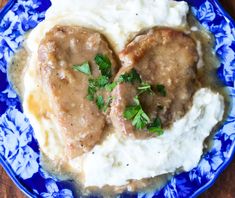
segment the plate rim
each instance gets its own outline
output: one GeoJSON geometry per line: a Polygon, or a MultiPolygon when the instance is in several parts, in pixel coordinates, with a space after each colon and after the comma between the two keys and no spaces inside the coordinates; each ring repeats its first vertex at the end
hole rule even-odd
{"type": "MultiPolygon", "coordinates": [[[[192,198],[197,197],[213,186],[214,184],[221,174],[229,165],[235,158],[235,141],[233,141],[229,154],[225,159],[222,164],[217,170],[218,171],[214,172],[214,177],[195,191],[191,196],[192,198]]],[[[6,163],[0,153],[0,163],[7,174],[20,191],[24,193],[26,196],[31,197],[38,197],[38,196],[29,191],[19,180],[15,174],[11,169],[10,165],[7,162],[6,163]]],[[[235,18],[234,20],[228,12],[227,12],[219,1],[220,0],[213,0],[216,7],[222,12],[223,16],[227,18],[232,25],[235,30],[235,18]]],[[[17,4],[17,0],[9,0],[7,4],[0,10],[0,21],[2,20],[5,15],[12,7],[16,2],[17,4]]],[[[208,0],[211,1],[212,1],[212,0],[208,0]]]]}
{"type": "MultiPolygon", "coordinates": [[[[231,163],[234,159],[235,161],[235,142],[234,140],[231,148],[231,152],[228,158],[226,158],[221,166],[222,167],[219,167],[215,174],[214,178],[209,181],[192,194],[192,197],[197,197],[208,190],[209,189],[214,185],[217,180],[226,169],[231,163]]],[[[214,0],[214,2],[217,8],[220,9],[220,10],[227,19],[231,22],[235,29],[235,19],[233,19],[231,15],[227,12],[220,2],[219,0],[214,0]]]]}
{"type": "MultiPolygon", "coordinates": [[[[8,164],[3,158],[1,154],[0,155],[0,164],[3,168],[12,181],[23,194],[30,198],[36,198],[37,196],[30,192],[19,180],[15,174],[11,169],[11,168],[8,164]]],[[[7,13],[12,7],[13,7],[16,2],[17,4],[17,0],[9,0],[5,6],[0,10],[0,22],[7,13]]]]}

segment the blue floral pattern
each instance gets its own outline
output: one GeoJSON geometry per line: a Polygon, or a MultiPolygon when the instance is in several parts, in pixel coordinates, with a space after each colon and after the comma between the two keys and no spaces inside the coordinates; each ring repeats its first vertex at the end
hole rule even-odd
{"type": "Polygon", "coordinates": [[[0,152],[11,166],[14,171],[18,175],[23,179],[27,179],[32,177],[34,173],[38,172],[38,168],[39,166],[37,160],[39,155],[28,145],[32,140],[33,132],[32,128],[29,124],[29,122],[22,113],[15,108],[11,107],[0,117],[0,152]]]}
{"type": "MultiPolygon", "coordinates": [[[[34,197],[57,198],[71,198],[77,196],[70,181],[60,181],[46,173],[40,165],[39,160],[39,151],[37,142],[34,137],[33,130],[28,120],[22,112],[20,101],[16,93],[12,88],[8,80],[7,73],[7,67],[11,57],[23,42],[25,33],[34,27],[44,19],[45,12],[50,5],[50,0],[11,0],[7,10],[3,10],[0,14],[0,99],[0,162],[14,179],[17,185],[29,196],[34,197]]],[[[176,197],[195,197],[207,188],[224,168],[229,161],[235,149],[235,105],[233,105],[225,122],[215,134],[213,138],[213,145],[209,151],[205,153],[197,167],[190,171],[175,175],[161,190],[145,193],[132,194],[124,193],[119,197],[136,197],[140,198],[161,197],[175,198],[176,197]]],[[[233,104],[235,99],[235,27],[233,21],[224,12],[216,0],[186,0],[191,4],[193,13],[201,24],[215,36],[215,45],[214,49],[221,61],[221,63],[217,71],[218,77],[226,87],[233,104]]]]}
{"type": "Polygon", "coordinates": [[[42,192],[40,195],[44,198],[49,198],[53,197],[58,198],[73,198],[73,196],[72,191],[68,189],[64,189],[60,190],[59,189],[55,181],[51,179],[47,179],[49,180],[46,180],[46,185],[45,183],[47,191],[48,192],[42,192]]]}

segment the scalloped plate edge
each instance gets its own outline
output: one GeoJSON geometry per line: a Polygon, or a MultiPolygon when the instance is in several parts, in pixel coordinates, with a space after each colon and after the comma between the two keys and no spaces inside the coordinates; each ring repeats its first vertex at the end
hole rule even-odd
{"type": "MultiPolygon", "coordinates": [[[[223,163],[217,170],[214,174],[214,178],[212,179],[192,194],[191,198],[197,197],[211,187],[216,181],[219,176],[226,168],[232,161],[235,155],[235,140],[230,150],[231,151],[228,156],[224,161],[223,163]]],[[[8,163],[4,161],[1,155],[0,156],[0,163],[6,172],[12,180],[14,183],[26,196],[31,197],[37,197],[36,195],[31,192],[23,185],[22,184],[11,169],[8,163]]],[[[235,22],[232,17],[228,14],[228,12],[224,10],[223,6],[221,4],[218,0],[214,0],[215,5],[232,24],[235,29],[235,22]]],[[[18,0],[9,0],[9,2],[4,6],[2,10],[0,10],[0,20],[2,20],[4,16],[12,7],[17,1],[18,0]]]]}
{"type": "MultiPolygon", "coordinates": [[[[232,146],[230,150],[231,151],[230,154],[223,163],[217,170],[213,179],[212,179],[196,191],[192,194],[192,198],[197,197],[204,192],[213,186],[213,185],[221,174],[229,165],[233,160],[235,157],[235,141],[234,141],[232,146]]],[[[219,0],[214,0],[214,2],[216,6],[223,14],[232,24],[235,29],[235,21],[228,13],[223,7],[219,0]]]]}
{"type": "MultiPolygon", "coordinates": [[[[13,182],[18,188],[22,192],[27,196],[30,197],[34,198],[38,197],[33,194],[23,185],[22,184],[16,176],[14,172],[11,169],[8,163],[4,161],[1,155],[0,156],[0,163],[7,174],[11,179],[13,182]]],[[[7,4],[0,10],[0,20],[2,20],[5,15],[12,7],[17,1],[18,0],[9,0],[7,4]]]]}

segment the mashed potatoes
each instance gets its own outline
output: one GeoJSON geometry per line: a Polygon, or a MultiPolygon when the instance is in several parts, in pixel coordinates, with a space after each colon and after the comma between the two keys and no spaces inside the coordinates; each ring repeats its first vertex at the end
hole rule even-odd
{"type": "Polygon", "coordinates": [[[36,111],[40,110],[40,105],[44,105],[49,101],[45,101],[43,95],[38,87],[38,80],[35,72],[35,68],[37,64],[37,52],[39,44],[45,33],[57,24],[70,25],[79,25],[97,30],[104,34],[109,40],[117,53],[121,50],[133,34],[143,29],[152,27],[157,25],[162,26],[178,27],[186,25],[186,18],[188,10],[188,5],[184,2],[178,2],[171,0],[117,0],[113,1],[105,0],[92,0],[88,1],[70,0],[62,1],[52,0],[52,6],[47,12],[45,21],[39,24],[29,35],[26,41],[26,47],[29,54],[28,62],[24,82],[23,108],[33,127],[42,152],[52,161],[58,161],[68,168],[66,169],[75,174],[81,174],[84,176],[80,180],[85,187],[94,186],[102,187],[106,185],[110,185],[119,186],[127,184],[130,179],[142,179],[173,172],[180,168],[187,171],[195,167],[199,161],[203,150],[203,141],[209,134],[212,129],[223,117],[224,105],[223,98],[217,93],[213,93],[210,89],[204,88],[197,91],[194,97],[192,107],[188,113],[182,118],[174,123],[172,127],[164,132],[164,135],[144,140],[137,140],[114,132],[105,139],[100,145],[96,145],[91,151],[68,161],[61,160],[61,156],[66,155],[63,152],[64,142],[56,127],[56,123],[37,116],[36,111]],[[42,98],[42,104],[37,104],[38,109],[32,111],[32,105],[36,108],[31,99],[32,95],[37,98],[42,98]]]}
{"type": "MultiPolygon", "coordinates": [[[[176,169],[181,168],[186,171],[188,171],[195,167],[199,161],[202,154],[203,144],[204,139],[208,136],[213,127],[217,123],[222,119],[224,106],[223,103],[223,98],[218,94],[213,93],[209,89],[203,88],[195,93],[192,109],[181,119],[175,122],[171,129],[165,131],[163,135],[158,137],[144,140],[138,140],[120,136],[116,134],[111,135],[100,145],[95,146],[89,153],[84,156],[82,169],[84,172],[85,178],[84,182],[85,186],[97,186],[101,187],[107,184],[120,186],[127,184],[129,179],[135,179],[139,180],[143,178],[147,178],[175,171],[176,169]]],[[[72,163],[76,164],[76,160],[72,163]]]]}
{"type": "Polygon", "coordinates": [[[88,1],[76,0],[70,0],[62,1],[52,0],[52,5],[46,13],[46,20],[38,25],[32,32],[27,40],[27,44],[30,50],[36,50],[39,43],[47,31],[48,31],[54,26],[58,24],[67,25],[78,25],[96,30],[104,34],[113,45],[117,52],[123,49],[128,39],[135,33],[143,29],[152,27],[157,25],[162,26],[177,27],[186,25],[186,20],[188,9],[187,3],[183,2],[178,2],[171,0],[116,0],[112,1],[108,0],[92,0],[88,1]]]}

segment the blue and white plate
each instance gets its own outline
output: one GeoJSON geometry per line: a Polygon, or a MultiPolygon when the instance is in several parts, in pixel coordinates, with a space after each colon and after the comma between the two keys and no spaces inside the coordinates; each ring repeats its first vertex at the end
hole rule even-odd
{"type": "MultiPolygon", "coordinates": [[[[10,0],[6,7],[0,13],[0,162],[10,176],[21,190],[30,197],[65,198],[79,197],[76,193],[70,181],[60,181],[51,177],[43,171],[39,163],[39,150],[37,142],[34,136],[33,130],[28,120],[22,112],[21,104],[19,98],[8,81],[7,70],[9,60],[22,43],[24,34],[43,20],[45,12],[50,5],[50,0],[10,0]]],[[[136,197],[140,198],[151,197],[165,197],[169,198],[184,197],[195,197],[212,185],[221,172],[228,164],[231,160],[235,149],[235,59],[235,24],[223,9],[217,0],[186,0],[192,7],[193,13],[201,24],[215,36],[215,44],[214,49],[221,62],[220,66],[217,71],[218,78],[222,81],[228,92],[231,99],[231,108],[228,116],[222,127],[219,128],[213,138],[213,145],[209,151],[204,154],[198,166],[189,172],[185,172],[177,175],[170,180],[162,189],[146,194],[145,193],[133,194],[124,193],[119,197],[136,197]]]]}

